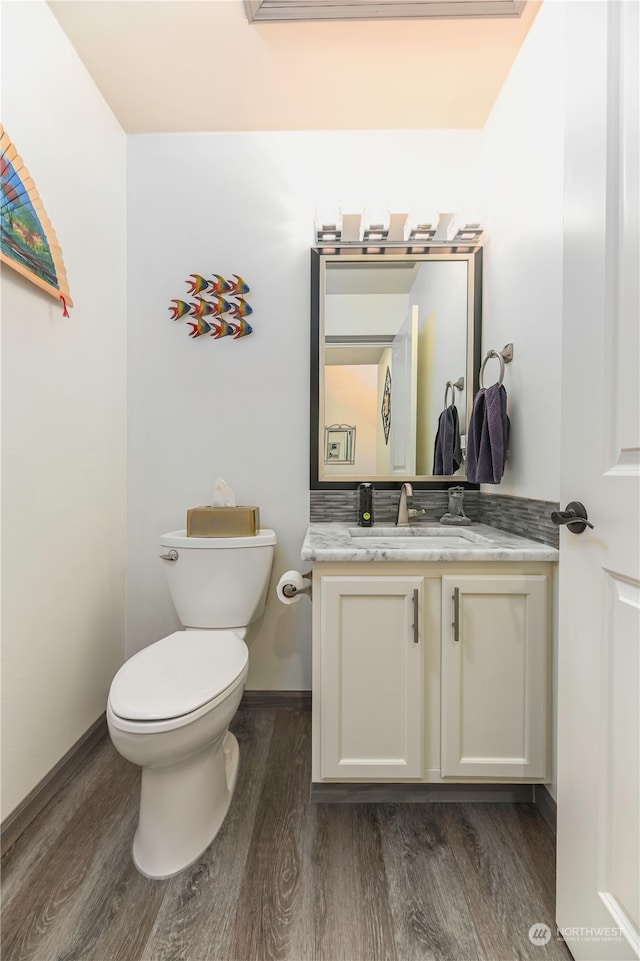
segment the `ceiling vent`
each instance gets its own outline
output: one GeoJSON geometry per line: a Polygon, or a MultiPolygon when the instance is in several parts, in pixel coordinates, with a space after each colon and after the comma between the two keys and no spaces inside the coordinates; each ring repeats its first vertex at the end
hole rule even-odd
{"type": "Polygon", "coordinates": [[[374,3],[369,0],[244,0],[249,22],[275,22],[317,20],[379,20],[422,19],[519,17],[527,0],[378,0],[374,3]]]}

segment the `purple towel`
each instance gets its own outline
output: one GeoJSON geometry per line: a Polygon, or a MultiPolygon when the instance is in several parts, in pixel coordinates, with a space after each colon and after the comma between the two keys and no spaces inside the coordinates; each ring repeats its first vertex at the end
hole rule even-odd
{"type": "Polygon", "coordinates": [[[433,475],[453,475],[458,469],[462,461],[459,425],[459,415],[455,405],[450,405],[440,414],[434,448],[434,454],[433,475]]]}
{"type": "Polygon", "coordinates": [[[495,384],[487,388],[480,388],[474,400],[467,437],[467,456],[466,475],[469,482],[476,483],[487,483],[498,484],[503,476],[505,464],[510,425],[506,410],[507,394],[503,385],[495,384]]]}

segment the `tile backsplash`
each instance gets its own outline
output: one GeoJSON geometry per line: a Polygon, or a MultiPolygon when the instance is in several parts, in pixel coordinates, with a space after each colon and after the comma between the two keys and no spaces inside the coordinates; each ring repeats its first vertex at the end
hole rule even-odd
{"type": "Polygon", "coordinates": [[[559,548],[559,530],[550,519],[551,512],[560,510],[560,503],[542,500],[506,495],[478,492],[480,509],[478,518],[480,522],[512,533],[539,541],[555,548],[559,548]]]}
{"type": "MultiPolygon", "coordinates": [[[[488,493],[475,490],[466,490],[464,498],[464,512],[473,521],[486,524],[508,532],[535,540],[556,548],[559,544],[558,530],[550,520],[551,512],[559,509],[559,503],[514,496],[488,493]]],[[[355,490],[311,490],[310,495],[310,521],[315,522],[343,521],[356,523],[358,496],[355,490]]],[[[448,509],[448,490],[415,490],[410,502],[410,507],[426,510],[421,521],[437,521],[448,509]]],[[[374,490],[374,523],[395,523],[399,494],[398,490],[374,490]]]]}

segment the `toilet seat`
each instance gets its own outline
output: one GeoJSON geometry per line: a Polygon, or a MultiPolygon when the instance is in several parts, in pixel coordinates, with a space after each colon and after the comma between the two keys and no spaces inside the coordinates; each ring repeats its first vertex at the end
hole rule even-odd
{"type": "Polygon", "coordinates": [[[210,709],[244,681],[248,668],[248,649],[241,637],[232,630],[176,631],[137,653],[120,668],[111,685],[108,704],[112,720],[122,729],[145,730],[181,726],[194,720],[210,709]]]}

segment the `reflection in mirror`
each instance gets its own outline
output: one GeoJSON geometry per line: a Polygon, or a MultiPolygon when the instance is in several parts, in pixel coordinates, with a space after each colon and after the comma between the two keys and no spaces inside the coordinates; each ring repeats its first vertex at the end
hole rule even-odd
{"type": "Polygon", "coordinates": [[[435,247],[417,256],[389,249],[379,254],[355,254],[347,249],[331,252],[313,250],[312,371],[312,486],[349,487],[356,481],[438,480],[442,475],[464,481],[464,441],[473,395],[477,385],[480,311],[480,248],[465,248],[463,253],[435,247]],[[350,460],[328,456],[327,431],[346,425],[357,428],[358,446],[350,460]]]}
{"type": "Polygon", "coordinates": [[[356,426],[334,424],[325,428],[325,464],[329,465],[344,464],[355,464],[355,448],[356,426]]]}

